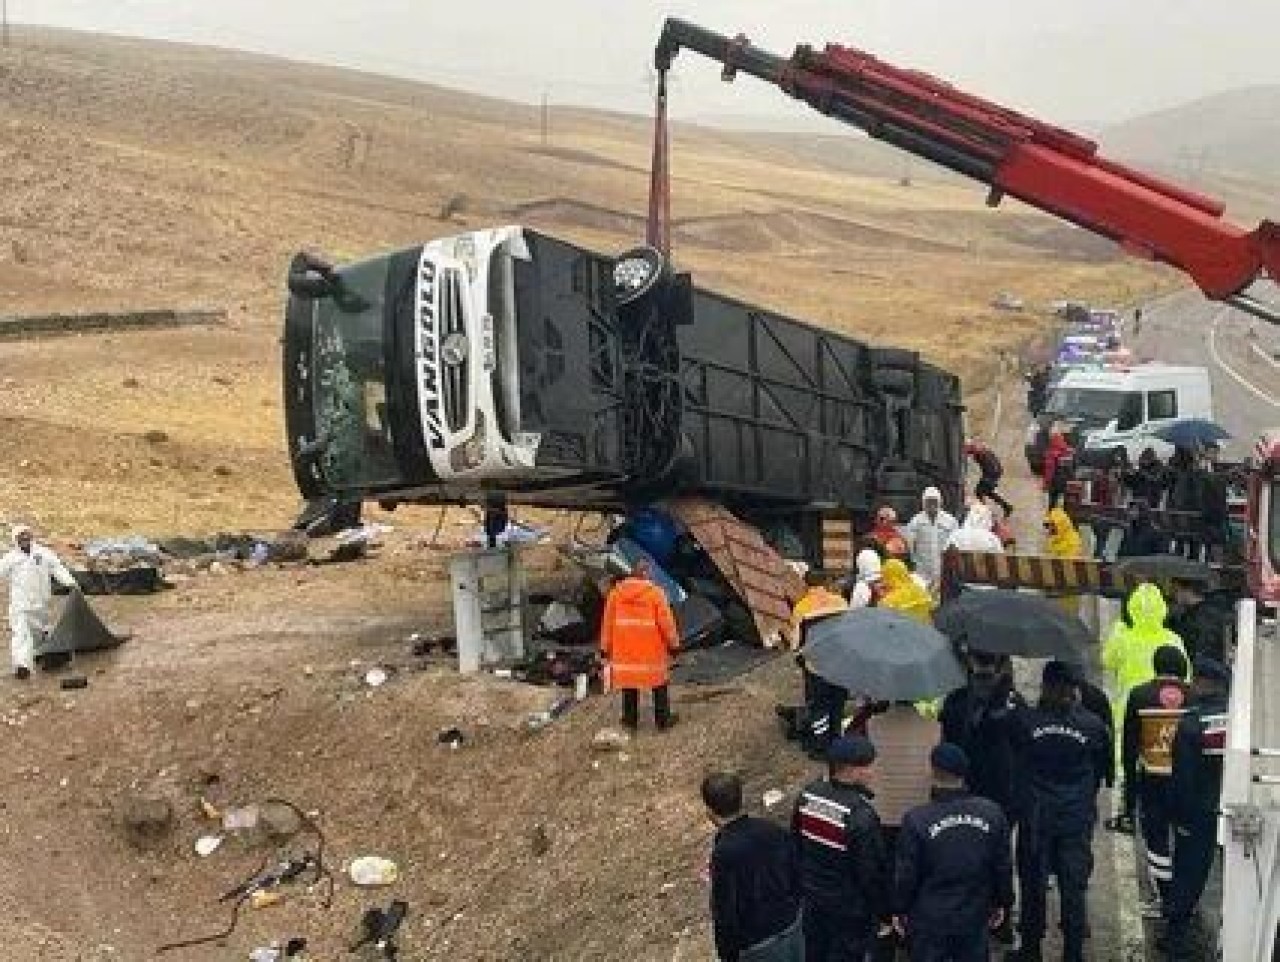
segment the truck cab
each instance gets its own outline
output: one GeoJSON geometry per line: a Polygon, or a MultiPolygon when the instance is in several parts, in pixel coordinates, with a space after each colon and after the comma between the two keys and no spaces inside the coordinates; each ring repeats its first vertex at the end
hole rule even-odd
{"type": "Polygon", "coordinates": [[[1172,454],[1172,446],[1154,436],[1157,430],[1175,421],[1188,418],[1213,419],[1212,391],[1208,371],[1201,367],[1148,364],[1120,370],[1080,370],[1067,372],[1051,391],[1044,413],[1027,429],[1026,456],[1034,471],[1039,469],[1049,429],[1055,424],[1064,424],[1084,463],[1107,463],[1120,450],[1134,464],[1144,449],[1151,448],[1163,459],[1172,454]]]}

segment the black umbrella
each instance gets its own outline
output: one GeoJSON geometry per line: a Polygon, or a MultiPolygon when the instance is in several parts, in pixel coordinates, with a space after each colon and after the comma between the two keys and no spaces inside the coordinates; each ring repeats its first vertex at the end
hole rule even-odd
{"type": "Polygon", "coordinates": [[[1119,559],[1115,564],[1117,571],[1129,578],[1164,583],[1174,580],[1190,581],[1210,585],[1216,582],[1216,573],[1209,564],[1177,555],[1159,554],[1161,555],[1137,556],[1119,559]]]}
{"type": "Polygon", "coordinates": [[[1191,447],[1216,443],[1231,438],[1231,434],[1214,422],[1206,419],[1192,418],[1175,421],[1158,428],[1152,433],[1154,437],[1179,447],[1191,447]]]}
{"type": "Polygon", "coordinates": [[[951,691],[965,684],[965,674],[947,639],[933,627],[886,608],[862,608],[809,622],[805,627],[804,659],[808,669],[833,684],[875,700],[896,701],[932,698],[951,691]]]}
{"type": "Polygon", "coordinates": [[[1081,660],[1083,650],[1092,642],[1092,634],[1080,619],[1065,612],[1051,600],[1041,595],[1002,589],[967,590],[940,609],[935,618],[936,627],[952,640],[972,650],[1011,656],[1081,660]]]}

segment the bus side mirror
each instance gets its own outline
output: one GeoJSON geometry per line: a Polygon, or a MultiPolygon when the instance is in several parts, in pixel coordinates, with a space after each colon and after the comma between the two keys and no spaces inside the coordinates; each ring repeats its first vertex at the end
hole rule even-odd
{"type": "Polygon", "coordinates": [[[341,284],[332,264],[314,255],[300,251],[291,262],[288,275],[288,289],[292,295],[309,299],[319,299],[333,296],[340,290],[341,284]]]}

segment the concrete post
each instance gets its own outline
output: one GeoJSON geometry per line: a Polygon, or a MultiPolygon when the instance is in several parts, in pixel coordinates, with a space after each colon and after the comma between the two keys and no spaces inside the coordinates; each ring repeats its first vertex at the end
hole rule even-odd
{"type": "Polygon", "coordinates": [[[525,593],[523,569],[519,562],[518,550],[513,547],[472,551],[455,555],[449,560],[460,673],[478,672],[483,665],[518,659],[524,654],[523,610],[525,593]]]}

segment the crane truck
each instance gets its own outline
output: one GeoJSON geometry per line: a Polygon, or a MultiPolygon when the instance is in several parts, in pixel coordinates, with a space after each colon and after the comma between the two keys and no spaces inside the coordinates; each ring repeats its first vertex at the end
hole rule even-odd
{"type": "MultiPolygon", "coordinates": [[[[651,239],[665,239],[669,175],[665,121],[666,74],[680,49],[690,49],[720,63],[727,82],[741,72],[765,81],[817,110],[879,139],[988,186],[990,206],[1009,196],[1117,242],[1127,252],[1181,269],[1211,299],[1222,301],[1271,323],[1280,323],[1280,311],[1250,290],[1261,281],[1280,282],[1280,225],[1268,220],[1249,230],[1223,220],[1224,203],[1102,157],[1095,142],[972,95],[921,72],[894,67],[865,52],[833,43],[820,50],[802,44],[788,59],[759,49],[741,35],[731,38],[678,19],[667,20],[655,51],[659,103],[650,209],[651,239]]],[[[1267,686],[1277,672],[1275,647],[1256,643],[1266,622],[1262,612],[1280,604],[1280,431],[1260,439],[1248,468],[1247,570],[1251,592],[1238,605],[1238,634],[1219,833],[1225,847],[1224,891],[1217,957],[1232,962],[1272,962],[1280,953],[1280,801],[1275,794],[1280,776],[1266,768],[1280,758],[1280,746],[1259,745],[1258,739],[1276,739],[1280,727],[1267,686]]]]}

